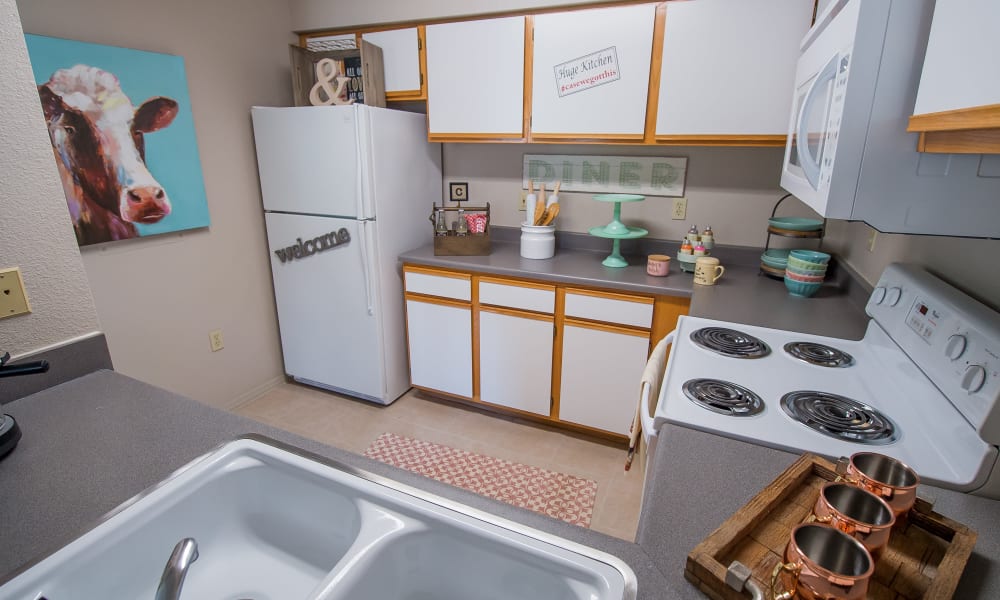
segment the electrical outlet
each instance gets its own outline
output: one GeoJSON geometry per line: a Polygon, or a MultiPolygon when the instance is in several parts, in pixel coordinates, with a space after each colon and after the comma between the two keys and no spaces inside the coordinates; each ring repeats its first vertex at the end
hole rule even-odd
{"type": "Polygon", "coordinates": [[[687,203],[686,198],[674,198],[672,206],[672,220],[684,220],[686,217],[686,213],[687,203]]]}
{"type": "Polygon", "coordinates": [[[221,329],[217,330],[209,332],[210,341],[210,345],[212,352],[215,352],[224,349],[224,344],[222,330],[221,329]]]}
{"type": "Polygon", "coordinates": [[[30,313],[31,311],[25,291],[22,277],[18,267],[0,270],[0,318],[30,313]]]}
{"type": "Polygon", "coordinates": [[[876,229],[872,229],[869,236],[867,244],[867,248],[870,253],[874,251],[876,243],[878,232],[876,229]]]}
{"type": "Polygon", "coordinates": [[[521,190],[520,194],[520,198],[518,210],[521,211],[526,211],[526,202],[527,190],[521,190]]]}

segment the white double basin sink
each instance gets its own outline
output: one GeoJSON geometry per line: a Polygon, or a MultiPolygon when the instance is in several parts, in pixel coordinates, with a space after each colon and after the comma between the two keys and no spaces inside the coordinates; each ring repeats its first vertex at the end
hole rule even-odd
{"type": "Polygon", "coordinates": [[[59,600],[68,598],[153,599],[172,549],[183,538],[195,538],[199,556],[186,570],[180,599],[329,600],[534,600],[634,600],[637,582],[629,566],[615,557],[366,472],[332,462],[255,435],[226,443],[115,510],[96,527],[0,586],[0,599],[59,600]]]}

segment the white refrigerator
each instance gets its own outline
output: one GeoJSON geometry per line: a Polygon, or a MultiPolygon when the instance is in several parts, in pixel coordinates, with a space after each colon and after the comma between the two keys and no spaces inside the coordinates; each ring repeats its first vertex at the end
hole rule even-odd
{"type": "Polygon", "coordinates": [[[285,372],[296,381],[384,404],[392,403],[409,388],[402,281],[397,259],[400,253],[432,241],[432,227],[428,220],[433,204],[442,200],[441,145],[426,142],[425,115],[359,105],[286,108],[253,107],[252,117],[285,372]]]}

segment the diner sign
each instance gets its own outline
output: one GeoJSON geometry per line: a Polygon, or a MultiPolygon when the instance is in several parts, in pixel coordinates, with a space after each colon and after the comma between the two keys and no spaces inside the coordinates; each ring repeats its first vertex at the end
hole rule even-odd
{"type": "Polygon", "coordinates": [[[620,79],[620,73],[616,47],[614,46],[553,66],[558,95],[561,97],[596,87],[620,79]]]}
{"type": "Polygon", "coordinates": [[[524,154],[522,189],[528,189],[530,180],[537,189],[542,182],[550,189],[559,180],[562,191],[601,193],[626,193],[653,196],[683,197],[685,189],[687,158],[675,157],[618,157],[583,155],[540,155],[524,154]]]}

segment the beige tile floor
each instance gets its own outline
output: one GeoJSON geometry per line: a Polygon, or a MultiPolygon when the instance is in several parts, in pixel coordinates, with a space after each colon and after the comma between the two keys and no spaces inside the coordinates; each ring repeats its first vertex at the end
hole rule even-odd
{"type": "Polygon", "coordinates": [[[623,468],[625,452],[621,447],[544,426],[528,424],[445,401],[437,400],[423,393],[411,391],[389,406],[381,406],[301,385],[286,382],[234,410],[237,414],[340,448],[361,454],[381,433],[389,432],[594,480],[599,484],[591,529],[630,541],[634,539],[641,501],[642,475],[637,467],[626,473],[623,468]]]}

